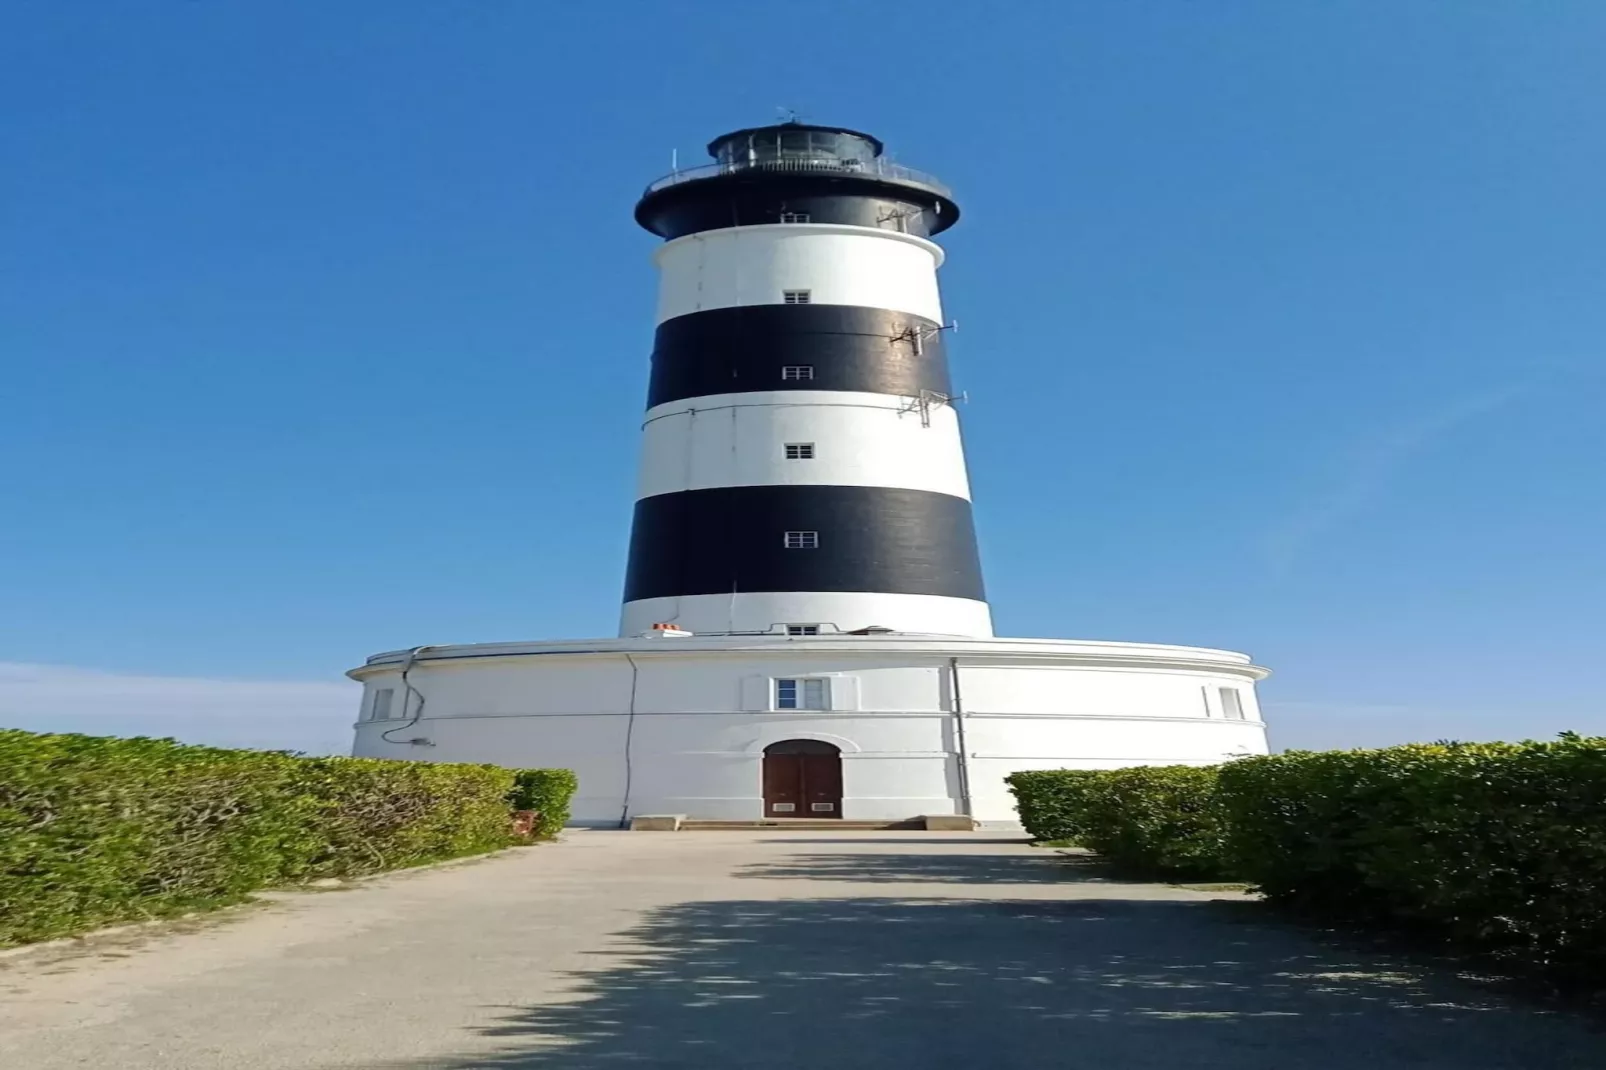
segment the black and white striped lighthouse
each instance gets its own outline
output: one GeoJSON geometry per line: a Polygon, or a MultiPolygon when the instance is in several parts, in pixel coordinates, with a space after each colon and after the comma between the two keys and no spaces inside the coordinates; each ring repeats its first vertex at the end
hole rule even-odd
{"type": "Polygon", "coordinates": [[[734,822],[822,816],[881,821],[1016,822],[1006,778],[1024,769],[1107,768],[1146,764],[1213,765],[1236,755],[1268,753],[1253,686],[1268,674],[1242,654],[1193,647],[994,636],[978,563],[966,466],[943,348],[948,337],[935,279],[944,254],[933,239],[958,219],[949,190],[929,176],[887,162],[875,137],[845,129],[788,123],[733,132],[712,142],[713,165],[675,173],[651,185],[635,208],[640,225],[662,237],[657,325],[620,637],[421,647],[378,653],[349,674],[364,685],[353,753],[359,756],[573,768],[580,780],[572,820],[590,826],[678,824],[673,815],[734,822]]]}
{"type": "Polygon", "coordinates": [[[954,224],[959,212],[947,189],[932,177],[885,160],[879,139],[842,128],[788,123],[733,132],[710,143],[713,165],[675,172],[650,186],[635,209],[639,224],[667,240],[656,252],[661,286],[621,629],[629,637],[664,622],[701,634],[760,633],[823,634],[883,627],[897,632],[991,636],[992,627],[978,560],[966,467],[944,350],[944,322],[935,274],[945,254],[930,238],[954,224]]]}

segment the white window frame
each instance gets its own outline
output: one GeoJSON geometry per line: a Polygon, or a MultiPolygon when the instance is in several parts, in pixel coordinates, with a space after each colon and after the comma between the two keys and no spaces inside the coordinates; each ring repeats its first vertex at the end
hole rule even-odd
{"type": "Polygon", "coordinates": [[[833,708],[831,704],[831,677],[789,677],[774,679],[772,693],[774,710],[787,710],[829,711],[833,708]]]}
{"type": "Polygon", "coordinates": [[[810,222],[811,218],[809,213],[803,212],[781,212],[779,219],[780,223],[785,224],[805,224],[810,222]]]}
{"type": "Polygon", "coordinates": [[[791,550],[810,550],[820,548],[819,531],[803,530],[783,532],[783,548],[791,550]]]}
{"type": "Polygon", "coordinates": [[[817,624],[792,623],[784,625],[787,636],[818,636],[821,632],[821,626],[817,624]]]}
{"type": "Polygon", "coordinates": [[[371,699],[368,720],[389,720],[395,692],[394,688],[374,689],[371,699]]]}
{"type": "Polygon", "coordinates": [[[803,305],[812,303],[812,291],[808,289],[789,289],[782,291],[782,303],[788,305],[803,305]]]}
{"type": "Polygon", "coordinates": [[[794,365],[781,367],[781,380],[786,381],[812,381],[814,377],[814,365],[794,365]]]}
{"type": "Polygon", "coordinates": [[[784,457],[788,460],[810,460],[815,459],[815,442],[789,442],[784,444],[784,457]]]}
{"type": "Polygon", "coordinates": [[[1223,715],[1226,719],[1247,720],[1247,716],[1242,694],[1237,688],[1229,687],[1219,687],[1218,691],[1223,715]]]}

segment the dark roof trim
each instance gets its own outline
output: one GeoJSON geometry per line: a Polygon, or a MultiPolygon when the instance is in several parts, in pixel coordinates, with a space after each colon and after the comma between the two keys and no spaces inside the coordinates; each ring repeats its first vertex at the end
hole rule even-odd
{"type": "Polygon", "coordinates": [[[884,153],[884,143],[874,136],[864,132],[847,128],[790,122],[740,129],[717,137],[708,143],[706,150],[711,157],[716,155],[716,146],[725,141],[753,133],[776,130],[818,131],[845,134],[864,139],[873,145],[877,157],[884,153]]]}

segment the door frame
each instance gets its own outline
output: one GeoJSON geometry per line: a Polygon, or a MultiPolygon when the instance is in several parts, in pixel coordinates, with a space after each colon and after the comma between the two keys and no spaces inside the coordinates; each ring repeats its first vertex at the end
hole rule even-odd
{"type": "Polygon", "coordinates": [[[845,804],[845,790],[842,748],[827,740],[793,737],[775,741],[765,746],[760,758],[760,796],[762,816],[766,819],[787,818],[838,820],[842,818],[845,804]],[[771,789],[772,761],[778,766],[782,761],[795,763],[797,806],[808,806],[807,810],[796,810],[789,813],[772,813],[772,807],[776,805],[771,789]],[[809,766],[827,761],[833,763],[829,780],[834,781],[834,794],[829,794],[829,801],[834,804],[830,811],[814,811],[813,805],[816,800],[810,800],[809,766]],[[777,750],[787,744],[814,744],[814,747],[799,747],[794,750],[777,750]]]}

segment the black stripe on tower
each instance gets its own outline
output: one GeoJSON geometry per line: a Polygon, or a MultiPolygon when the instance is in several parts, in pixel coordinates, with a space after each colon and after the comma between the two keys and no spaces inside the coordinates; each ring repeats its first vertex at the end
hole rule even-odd
{"type": "Polygon", "coordinates": [[[952,495],[901,488],[838,486],[784,485],[717,488],[658,495],[637,501],[632,532],[624,601],[683,595],[759,592],[856,592],[929,595],[985,600],[970,503],[952,495]],[[786,532],[817,532],[817,548],[787,549],[786,532]]]}
{"type": "Polygon", "coordinates": [[[691,397],[728,393],[785,390],[856,391],[911,396],[927,391],[948,395],[951,391],[942,336],[935,322],[907,313],[855,306],[766,304],[716,309],[673,317],[657,327],[647,407],[691,397]],[[807,373],[785,373],[786,368],[805,368],[807,373]]]}
{"type": "Polygon", "coordinates": [[[951,226],[958,218],[958,207],[945,198],[918,190],[861,180],[808,176],[789,176],[757,171],[747,174],[671,187],[644,197],[636,210],[637,223],[666,240],[706,231],[739,226],[777,224],[786,217],[806,216],[809,222],[891,229],[927,238],[951,226]]]}

